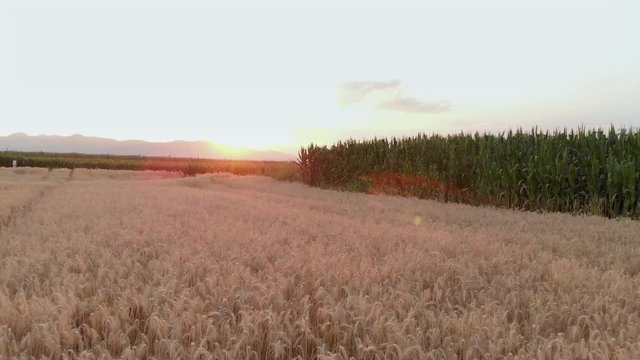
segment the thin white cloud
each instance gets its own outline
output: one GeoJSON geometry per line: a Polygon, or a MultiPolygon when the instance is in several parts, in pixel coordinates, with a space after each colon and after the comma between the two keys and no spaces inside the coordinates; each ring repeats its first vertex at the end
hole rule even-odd
{"type": "Polygon", "coordinates": [[[422,100],[412,97],[397,97],[389,101],[380,104],[381,108],[398,111],[416,113],[436,113],[448,111],[451,109],[448,101],[428,101],[422,100]]]}
{"type": "Polygon", "coordinates": [[[392,80],[390,81],[360,81],[343,83],[340,88],[340,102],[343,106],[366,101],[369,98],[377,93],[387,94],[400,92],[401,84],[399,80],[392,80]]]}
{"type": "Polygon", "coordinates": [[[450,111],[450,105],[448,101],[434,101],[422,99],[408,95],[407,91],[399,80],[392,80],[388,81],[361,81],[345,83],[340,86],[340,106],[348,106],[361,103],[368,103],[377,109],[409,113],[436,113],[450,111]]]}

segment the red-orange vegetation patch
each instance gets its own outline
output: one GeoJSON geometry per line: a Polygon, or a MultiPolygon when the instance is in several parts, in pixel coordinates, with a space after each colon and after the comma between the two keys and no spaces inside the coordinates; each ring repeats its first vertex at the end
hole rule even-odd
{"type": "Polygon", "coordinates": [[[371,184],[367,192],[371,194],[383,194],[405,196],[416,196],[420,198],[437,198],[449,201],[471,202],[478,199],[466,189],[460,189],[449,183],[428,177],[408,175],[398,173],[386,172],[365,176],[364,178],[371,184]]]}

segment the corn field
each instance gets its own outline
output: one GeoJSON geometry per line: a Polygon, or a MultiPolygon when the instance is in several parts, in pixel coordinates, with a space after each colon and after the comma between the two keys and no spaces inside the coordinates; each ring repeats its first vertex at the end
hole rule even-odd
{"type": "Polygon", "coordinates": [[[580,129],[568,131],[543,132],[535,128],[528,132],[521,129],[495,135],[491,134],[421,135],[402,138],[341,141],[330,147],[311,145],[300,150],[298,163],[302,179],[309,185],[350,188],[365,190],[380,182],[405,187],[404,192],[417,197],[529,210],[596,214],[611,217],[621,216],[638,217],[640,195],[640,132],[636,130],[616,129],[611,127],[609,131],[580,129]],[[406,181],[406,177],[411,177],[412,181],[406,181]]]}

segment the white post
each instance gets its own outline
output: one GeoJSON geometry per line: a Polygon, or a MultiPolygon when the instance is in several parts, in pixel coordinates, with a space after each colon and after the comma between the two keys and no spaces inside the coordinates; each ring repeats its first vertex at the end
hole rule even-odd
{"type": "Polygon", "coordinates": [[[12,163],[12,167],[15,168],[17,167],[17,160],[13,160],[12,163]]]}

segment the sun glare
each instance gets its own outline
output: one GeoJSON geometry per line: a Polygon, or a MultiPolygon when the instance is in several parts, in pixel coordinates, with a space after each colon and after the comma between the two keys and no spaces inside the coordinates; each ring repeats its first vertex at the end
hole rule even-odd
{"type": "Polygon", "coordinates": [[[219,146],[227,155],[241,155],[249,150],[276,150],[286,146],[291,143],[291,136],[292,135],[280,132],[235,132],[231,133],[226,133],[213,137],[211,143],[219,146]]]}

